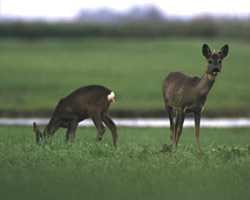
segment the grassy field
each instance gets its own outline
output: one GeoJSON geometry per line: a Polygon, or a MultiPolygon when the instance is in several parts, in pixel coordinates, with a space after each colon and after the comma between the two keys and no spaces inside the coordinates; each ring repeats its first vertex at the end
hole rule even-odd
{"type": "Polygon", "coordinates": [[[219,112],[239,112],[249,110],[250,106],[249,102],[250,98],[249,88],[250,82],[249,76],[250,50],[249,44],[244,41],[222,39],[182,38],[150,39],[106,39],[47,39],[34,40],[16,39],[0,39],[0,78],[1,80],[0,89],[1,96],[0,100],[1,110],[6,111],[10,110],[23,111],[46,110],[52,111],[59,100],[75,89],[90,84],[102,84],[115,91],[117,103],[112,106],[112,110],[145,110],[164,109],[161,91],[161,84],[164,77],[172,71],[180,70],[192,76],[201,76],[205,68],[205,61],[201,52],[202,43],[208,43],[211,48],[216,48],[217,50],[227,43],[230,48],[228,57],[224,60],[222,72],[209,95],[206,105],[206,109],[219,112]]]}
{"type": "Polygon", "coordinates": [[[111,134],[107,130],[104,140],[96,145],[93,144],[97,131],[92,127],[78,129],[75,144],[64,144],[65,131],[61,128],[52,139],[46,143],[36,145],[34,141],[35,137],[30,126],[0,126],[0,189],[1,199],[91,199],[134,199],[138,200],[167,199],[214,199],[245,200],[250,198],[250,163],[249,128],[223,129],[201,128],[201,139],[202,149],[200,153],[196,148],[193,128],[185,128],[178,149],[172,149],[166,144],[170,144],[169,131],[165,128],[119,128],[119,147],[116,151],[110,146],[111,140],[111,134]]]}

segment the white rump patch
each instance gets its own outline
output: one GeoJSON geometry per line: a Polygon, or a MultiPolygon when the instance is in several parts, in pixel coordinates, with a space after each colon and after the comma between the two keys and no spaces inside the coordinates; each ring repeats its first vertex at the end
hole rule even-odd
{"type": "Polygon", "coordinates": [[[115,102],[114,97],[115,97],[115,93],[112,91],[107,97],[108,101],[110,101],[115,102]]]}

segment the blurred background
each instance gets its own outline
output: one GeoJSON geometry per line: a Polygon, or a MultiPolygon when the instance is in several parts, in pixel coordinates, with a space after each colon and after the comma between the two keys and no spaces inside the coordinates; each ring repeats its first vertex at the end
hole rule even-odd
{"type": "Polygon", "coordinates": [[[202,76],[206,64],[201,52],[202,45],[206,43],[213,49],[219,50],[224,44],[229,44],[229,55],[224,60],[222,72],[209,95],[205,108],[204,116],[211,117],[233,117],[250,116],[250,82],[249,78],[250,56],[250,7],[247,1],[240,0],[236,2],[220,1],[198,2],[193,0],[187,1],[150,1],[146,0],[138,1],[86,1],[74,0],[68,1],[50,0],[21,0],[0,0],[0,117],[37,116],[50,116],[58,101],[79,87],[92,84],[101,84],[115,91],[117,103],[111,106],[112,115],[118,117],[165,117],[165,111],[161,89],[161,83],[165,76],[172,71],[179,70],[191,76],[202,76]]]}

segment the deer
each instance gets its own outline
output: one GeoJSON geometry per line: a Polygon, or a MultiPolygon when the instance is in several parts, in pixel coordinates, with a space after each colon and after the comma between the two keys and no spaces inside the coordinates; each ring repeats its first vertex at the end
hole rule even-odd
{"type": "Polygon", "coordinates": [[[186,113],[190,113],[190,112],[194,114],[195,130],[196,141],[198,149],[201,150],[200,139],[200,126],[201,114],[209,92],[213,86],[215,82],[217,77],[222,69],[222,62],[224,58],[228,55],[229,47],[228,45],[224,45],[216,54],[215,49],[212,53],[207,44],[204,44],[202,48],[202,53],[206,60],[206,66],[204,74],[201,78],[197,77],[191,77],[179,71],[171,72],[163,81],[162,86],[162,90],[166,111],[169,118],[170,124],[170,138],[172,141],[172,146],[177,148],[180,137],[182,133],[183,125],[186,113]]]}
{"type": "Polygon", "coordinates": [[[72,142],[75,137],[75,133],[78,127],[78,123],[88,118],[91,118],[97,130],[98,134],[96,138],[95,143],[101,140],[104,134],[105,130],[103,123],[109,128],[112,134],[114,147],[117,148],[117,137],[118,139],[117,129],[116,125],[111,118],[108,111],[110,106],[111,102],[115,102],[114,98],[115,94],[114,92],[108,89],[103,86],[97,85],[91,85],[82,87],[74,91],[66,97],[60,100],[55,109],[52,116],[44,130],[42,135],[36,123],[33,121],[33,129],[36,135],[36,142],[39,143],[39,140],[45,138],[50,138],[60,127],[67,128],[66,137],[66,143],[70,138],[72,142]]]}

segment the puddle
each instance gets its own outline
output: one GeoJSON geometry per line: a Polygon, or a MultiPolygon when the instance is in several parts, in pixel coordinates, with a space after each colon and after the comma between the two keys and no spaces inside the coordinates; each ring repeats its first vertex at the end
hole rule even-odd
{"type": "MultiPolygon", "coordinates": [[[[136,127],[169,127],[169,121],[166,117],[166,119],[160,118],[151,118],[153,119],[147,118],[135,118],[131,119],[127,118],[122,119],[114,118],[114,122],[119,126],[136,127]]],[[[204,118],[202,119],[201,120],[201,127],[250,127],[250,118],[218,118],[210,119],[204,118]]],[[[13,125],[32,125],[34,121],[38,124],[44,124],[44,125],[48,123],[49,119],[43,118],[0,118],[0,124],[13,125]]],[[[87,119],[80,123],[79,126],[94,126],[93,122],[89,119],[87,119]]],[[[192,119],[185,119],[184,124],[185,127],[193,127],[194,125],[194,120],[192,119]]]]}

